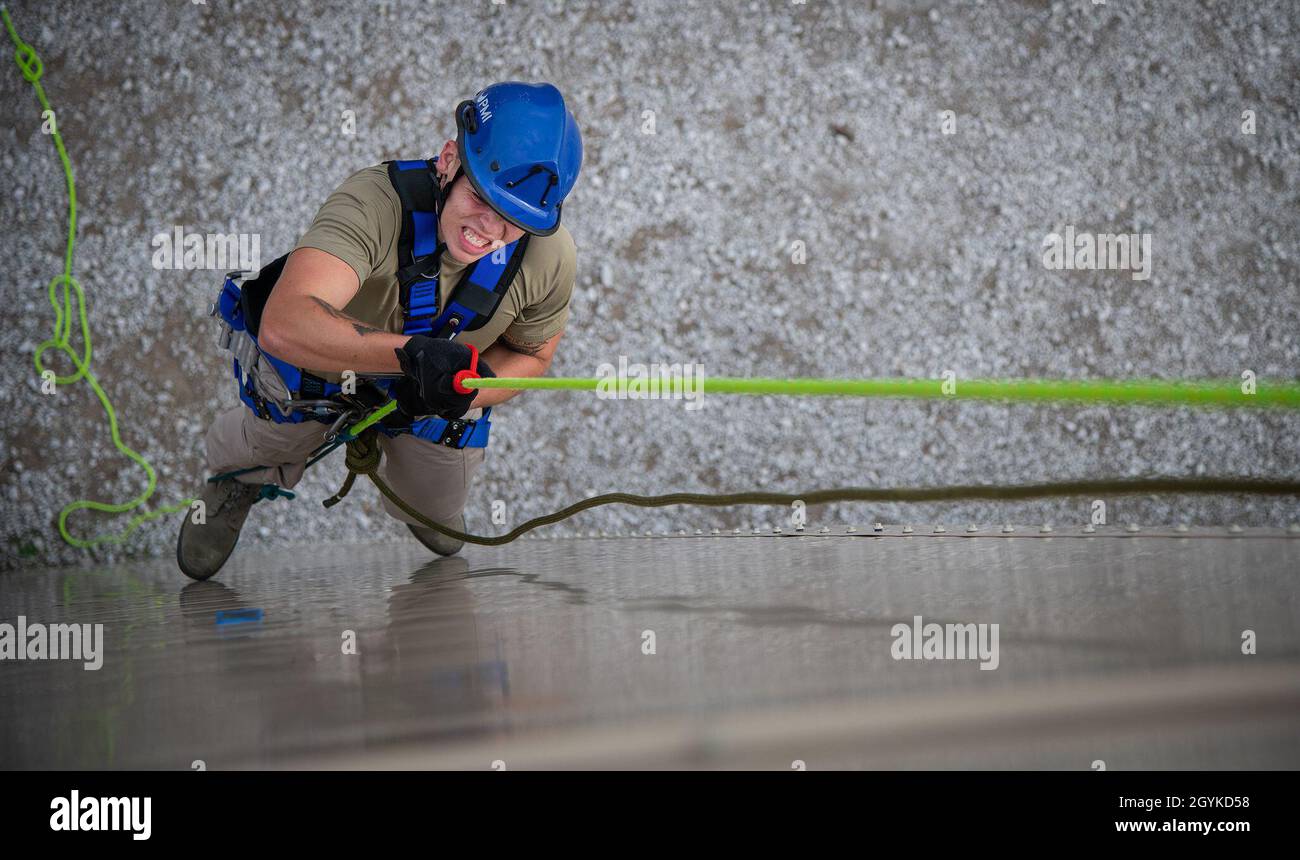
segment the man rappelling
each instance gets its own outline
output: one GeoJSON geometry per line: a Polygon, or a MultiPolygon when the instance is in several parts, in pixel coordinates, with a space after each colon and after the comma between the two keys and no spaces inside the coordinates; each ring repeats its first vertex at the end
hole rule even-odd
{"type": "MultiPolygon", "coordinates": [[[[553,85],[507,82],[491,85],[456,108],[457,138],[446,141],[434,159],[388,162],[356,172],[330,195],[293,251],[255,273],[230,273],[213,311],[224,321],[222,344],[232,351],[242,404],[218,416],[206,435],[206,464],[212,475],[200,492],[203,516],[187,515],[178,540],[177,561],[184,574],[201,581],[216,573],[232,553],[249,510],[257,500],[283,494],[300,480],[310,457],[347,422],[393,397],[399,407],[379,424],[380,474],[397,495],[429,519],[463,534],[469,485],[485,454],[491,408],[518,392],[504,389],[471,390],[460,383],[472,376],[536,377],[547,371],[563,333],[577,268],[573,239],[560,224],[562,203],[575,184],[583,156],[579,130],[559,91],[553,85]]],[[[384,508],[436,554],[453,555],[463,543],[419,524],[385,496],[384,508]]]]}

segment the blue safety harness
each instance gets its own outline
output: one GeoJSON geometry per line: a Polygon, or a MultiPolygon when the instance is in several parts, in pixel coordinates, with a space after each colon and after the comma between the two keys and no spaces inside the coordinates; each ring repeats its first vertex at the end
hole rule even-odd
{"type": "MultiPolygon", "coordinates": [[[[529,234],[468,265],[444,309],[439,309],[439,266],[445,246],[437,240],[438,212],[452,183],[440,192],[433,176],[436,159],[386,162],[388,175],[401,201],[402,223],[397,246],[399,299],[403,314],[403,334],[453,339],[462,332],[480,328],[492,317],[522,264],[529,234]]],[[[308,420],[335,422],[342,411],[364,412],[389,400],[393,378],[357,378],[354,392],[344,393],[343,386],[281,360],[262,349],[256,342],[263,308],[287,261],[287,253],[245,280],[245,272],[228,273],[212,313],[224,322],[220,345],[233,353],[233,369],[242,401],[260,417],[279,423],[298,423],[308,420]]],[[[445,419],[433,416],[418,419],[408,427],[378,426],[390,436],[409,432],[421,439],[455,448],[486,447],[490,428],[490,407],[477,419],[445,419]]]]}

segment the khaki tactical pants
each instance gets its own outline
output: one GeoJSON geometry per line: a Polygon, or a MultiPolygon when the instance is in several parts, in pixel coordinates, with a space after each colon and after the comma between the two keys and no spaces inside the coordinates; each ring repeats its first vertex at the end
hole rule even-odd
{"type": "MultiPolygon", "coordinates": [[[[314,421],[280,424],[258,417],[242,404],[219,415],[206,434],[206,464],[210,475],[256,466],[269,467],[236,477],[238,481],[254,484],[274,483],[286,489],[295,486],[302,478],[307,458],[322,442],[328,425],[314,421]]],[[[378,473],[399,497],[433,521],[450,524],[463,512],[473,474],[483,461],[485,448],[456,449],[419,439],[409,434],[392,437],[378,435],[382,458],[378,473]]],[[[383,506],[389,515],[403,522],[417,524],[382,495],[383,506]]],[[[342,450],[323,459],[315,468],[341,467],[342,450]]],[[[480,418],[482,409],[469,410],[465,418],[480,418]]]]}

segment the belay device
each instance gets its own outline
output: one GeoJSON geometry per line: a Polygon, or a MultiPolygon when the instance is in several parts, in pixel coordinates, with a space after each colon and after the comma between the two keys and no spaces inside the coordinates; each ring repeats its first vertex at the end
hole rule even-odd
{"type": "MultiPolygon", "coordinates": [[[[442,197],[433,175],[436,159],[386,162],[388,175],[401,201],[402,221],[398,244],[398,282],[404,334],[452,339],[462,332],[481,328],[496,310],[522,264],[529,234],[468,265],[445,307],[439,311],[439,264],[445,246],[436,235],[442,197]]],[[[275,357],[260,347],[257,340],[264,306],[289,256],[285,254],[252,275],[243,271],[229,272],[210,314],[223,320],[219,346],[231,352],[241,400],[260,417],[280,423],[299,423],[308,419],[333,424],[326,438],[333,438],[341,427],[387,401],[395,376],[358,374],[355,393],[345,394],[341,385],[275,357]]],[[[486,447],[490,428],[490,406],[479,419],[445,419],[435,416],[420,418],[407,427],[379,426],[389,436],[409,432],[428,441],[456,448],[486,447]]]]}

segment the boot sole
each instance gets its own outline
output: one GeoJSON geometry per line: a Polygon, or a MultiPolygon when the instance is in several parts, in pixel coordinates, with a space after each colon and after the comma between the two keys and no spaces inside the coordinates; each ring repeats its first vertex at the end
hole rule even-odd
{"type": "Polygon", "coordinates": [[[464,546],[463,541],[454,549],[450,551],[446,551],[435,546],[428,542],[409,524],[407,524],[408,530],[421,544],[431,551],[442,557],[449,557],[458,554],[464,546]]]}
{"type": "Polygon", "coordinates": [[[182,556],[182,544],[185,530],[190,523],[189,518],[189,513],[187,513],[178,537],[176,547],[176,559],[179,569],[188,577],[198,582],[206,581],[219,572],[233,553],[238,543],[238,535],[231,548],[212,571],[204,575],[199,575],[187,568],[182,556]]]}

